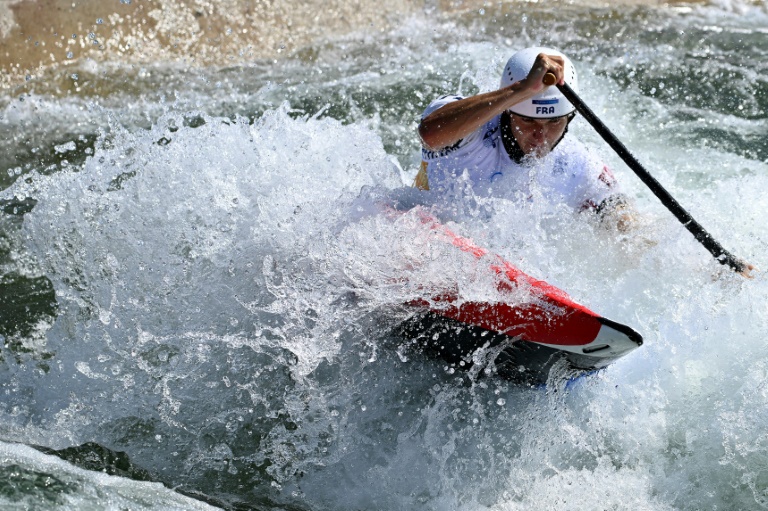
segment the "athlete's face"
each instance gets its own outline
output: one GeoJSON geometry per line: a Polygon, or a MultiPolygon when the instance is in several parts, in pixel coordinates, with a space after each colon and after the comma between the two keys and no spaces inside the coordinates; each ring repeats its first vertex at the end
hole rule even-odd
{"type": "Polygon", "coordinates": [[[537,119],[516,115],[518,114],[510,114],[510,121],[513,134],[520,148],[525,155],[530,155],[536,157],[542,157],[548,154],[563,135],[569,121],[569,116],[546,119],[537,119]]]}

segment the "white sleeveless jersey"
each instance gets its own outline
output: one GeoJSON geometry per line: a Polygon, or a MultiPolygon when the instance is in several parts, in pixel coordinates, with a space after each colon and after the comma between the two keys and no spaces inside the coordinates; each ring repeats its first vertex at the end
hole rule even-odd
{"type": "MultiPolygon", "coordinates": [[[[455,144],[437,151],[422,148],[422,160],[427,163],[427,173],[430,190],[449,196],[458,196],[470,193],[480,196],[530,200],[541,197],[554,203],[564,203],[578,211],[597,208],[608,198],[619,193],[618,184],[607,166],[580,142],[568,135],[544,158],[530,158],[518,163],[511,159],[503,145],[499,123],[501,116],[497,116],[479,129],[455,144]]],[[[424,113],[423,118],[448,103],[459,100],[462,96],[443,96],[431,103],[424,113]]]]}

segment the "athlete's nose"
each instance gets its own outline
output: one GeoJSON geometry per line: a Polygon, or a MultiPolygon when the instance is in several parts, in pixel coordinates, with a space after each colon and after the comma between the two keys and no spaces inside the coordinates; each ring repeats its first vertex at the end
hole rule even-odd
{"type": "Polygon", "coordinates": [[[532,131],[531,135],[534,140],[540,141],[544,139],[544,131],[543,127],[539,126],[536,126],[532,131]]]}

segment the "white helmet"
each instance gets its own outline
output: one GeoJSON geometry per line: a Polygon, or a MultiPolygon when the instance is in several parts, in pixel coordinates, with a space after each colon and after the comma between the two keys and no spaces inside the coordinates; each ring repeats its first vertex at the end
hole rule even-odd
{"type": "MultiPolygon", "coordinates": [[[[544,47],[532,47],[518,51],[508,60],[501,78],[501,88],[506,87],[527,77],[534,64],[536,58],[540,53],[564,57],[564,73],[565,81],[574,91],[578,93],[578,83],[576,71],[568,57],[556,50],[544,47]]],[[[514,105],[509,110],[514,113],[527,117],[536,118],[551,118],[564,116],[573,112],[575,108],[563,95],[556,86],[550,86],[538,95],[514,105]]]]}

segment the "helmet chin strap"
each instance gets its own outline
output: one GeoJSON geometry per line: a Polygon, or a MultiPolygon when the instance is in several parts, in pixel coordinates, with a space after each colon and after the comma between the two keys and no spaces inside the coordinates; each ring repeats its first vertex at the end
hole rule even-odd
{"type": "MultiPolygon", "coordinates": [[[[504,111],[501,115],[500,123],[501,135],[502,141],[505,149],[512,160],[519,164],[521,163],[526,155],[520,147],[514,136],[511,126],[511,117],[508,111],[504,111]]],[[[561,142],[568,131],[568,126],[575,116],[575,112],[568,114],[568,122],[561,136],[552,146],[550,150],[552,150],[561,142]]]]}

